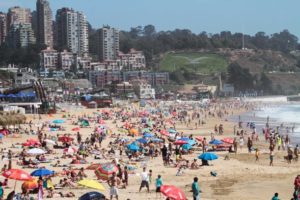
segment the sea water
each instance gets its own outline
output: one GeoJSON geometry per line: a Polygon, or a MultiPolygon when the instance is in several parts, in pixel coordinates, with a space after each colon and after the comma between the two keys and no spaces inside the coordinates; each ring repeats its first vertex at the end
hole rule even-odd
{"type": "Polygon", "coordinates": [[[291,144],[300,144],[300,103],[277,103],[275,104],[271,103],[269,104],[265,104],[259,107],[255,110],[250,112],[245,113],[240,116],[235,116],[231,119],[237,122],[240,120],[243,122],[244,127],[251,122],[255,123],[256,129],[258,133],[262,133],[262,129],[267,126],[265,125],[268,123],[270,127],[276,129],[276,127],[283,127],[279,128],[279,132],[282,136],[288,134],[291,139],[291,144]],[[294,127],[294,132],[292,132],[292,127],[294,127]]]}

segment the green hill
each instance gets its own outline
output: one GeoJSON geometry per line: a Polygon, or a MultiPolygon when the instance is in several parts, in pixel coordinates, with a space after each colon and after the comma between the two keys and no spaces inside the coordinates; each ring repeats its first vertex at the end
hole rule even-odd
{"type": "Polygon", "coordinates": [[[168,53],[164,55],[159,64],[160,68],[159,68],[161,71],[165,71],[172,72],[178,69],[183,68],[187,69],[188,71],[193,72],[200,74],[213,74],[211,73],[226,71],[228,64],[228,63],[225,58],[219,55],[210,53],[191,52],[187,52],[181,53],[175,52],[177,53],[168,53]]]}

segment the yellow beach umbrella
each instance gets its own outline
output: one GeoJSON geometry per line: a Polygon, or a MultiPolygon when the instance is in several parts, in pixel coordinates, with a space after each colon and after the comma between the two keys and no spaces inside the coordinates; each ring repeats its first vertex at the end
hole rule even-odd
{"type": "Polygon", "coordinates": [[[101,184],[98,182],[94,180],[86,179],[79,181],[78,184],[83,186],[99,190],[104,191],[102,190],[106,190],[105,189],[102,184],[101,184]]]}

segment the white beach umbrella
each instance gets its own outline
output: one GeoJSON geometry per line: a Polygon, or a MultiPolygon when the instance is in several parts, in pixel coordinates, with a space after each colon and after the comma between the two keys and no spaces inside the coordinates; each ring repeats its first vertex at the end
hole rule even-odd
{"type": "Polygon", "coordinates": [[[47,153],[43,150],[38,148],[34,148],[27,151],[28,154],[36,154],[36,155],[40,154],[44,154],[47,153]]]}
{"type": "Polygon", "coordinates": [[[55,141],[48,139],[43,140],[47,143],[54,145],[56,144],[55,141]]]}

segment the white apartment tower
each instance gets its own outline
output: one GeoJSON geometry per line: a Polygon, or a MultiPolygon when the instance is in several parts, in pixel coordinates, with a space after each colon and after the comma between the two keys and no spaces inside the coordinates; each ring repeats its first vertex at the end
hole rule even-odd
{"type": "Polygon", "coordinates": [[[98,53],[99,59],[101,62],[106,61],[116,60],[118,58],[119,46],[119,30],[112,28],[108,26],[103,26],[103,28],[99,29],[98,32],[98,53]]]}
{"type": "Polygon", "coordinates": [[[59,10],[58,9],[56,16],[56,23],[57,39],[56,44],[59,48],[63,49],[67,49],[71,52],[80,56],[85,54],[88,53],[88,26],[86,16],[81,12],[73,11],[75,10],[67,8],[63,8],[59,10]]]}

